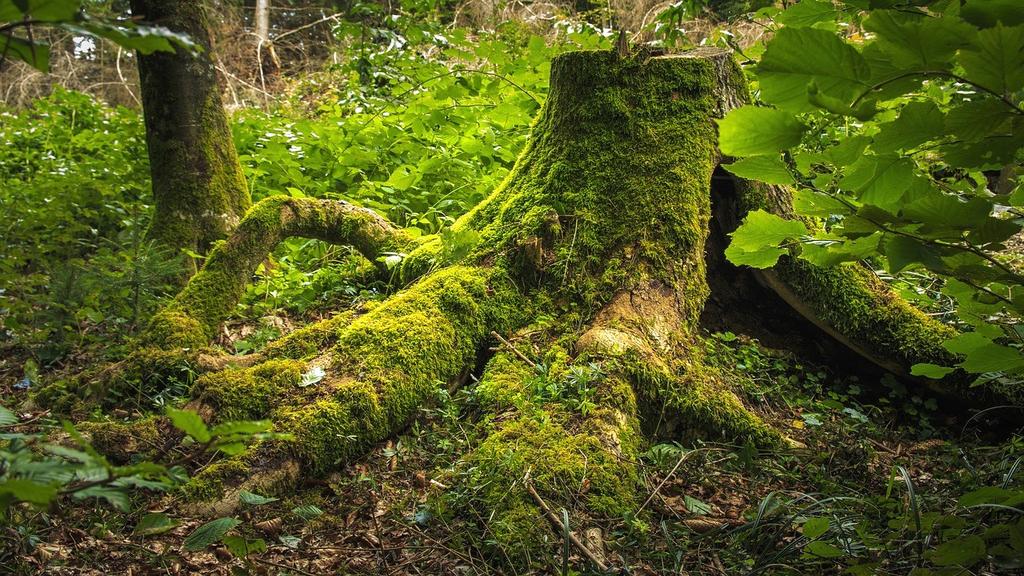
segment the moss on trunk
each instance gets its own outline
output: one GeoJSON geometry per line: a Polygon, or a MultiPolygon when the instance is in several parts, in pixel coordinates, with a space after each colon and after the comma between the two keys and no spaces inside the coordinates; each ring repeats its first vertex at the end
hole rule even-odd
{"type": "Polygon", "coordinates": [[[194,54],[180,48],[174,53],[160,52],[138,56],[143,109],[155,207],[155,213],[148,236],[168,247],[203,253],[238,224],[251,202],[223,106],[212,56],[212,47],[203,3],[184,0],[131,0],[132,13],[147,22],[187,34],[201,49],[194,54]]]}
{"type": "MultiPolygon", "coordinates": [[[[297,234],[355,246],[372,260],[381,250],[409,251],[398,275],[408,287],[367,313],[348,312],[293,333],[254,356],[219,362],[192,387],[193,406],[210,419],[269,418],[294,440],[263,445],[255,454],[198,477],[185,493],[200,500],[237,493],[239,477],[249,486],[278,483],[303,471],[322,474],[361,454],[368,446],[402,429],[444,384],[457,383],[483,364],[476,392],[487,437],[464,458],[465,505],[475,507],[506,559],[523,566],[542,560],[546,544],[557,539],[524,486],[528,481],[552,506],[575,510],[574,526],[586,526],[601,518],[627,518],[636,512],[640,477],[637,465],[648,439],[656,436],[716,438],[773,447],[784,447],[786,439],[745,404],[742,394],[706,360],[697,321],[709,295],[705,264],[712,173],[719,161],[713,120],[747,97],[742,75],[727,52],[704,50],[681,55],[620,57],[607,51],[562,54],[552,64],[552,90],[534,126],[532,137],[507,180],[477,207],[454,223],[454,233],[473,231],[480,242],[458,262],[439,236],[412,241],[372,213],[343,203],[273,198],[253,207],[234,235],[216,248],[203,269],[151,325],[145,337],[146,349],[202,350],[237,301],[257,264],[282,238],[297,234]],[[492,331],[515,337],[498,353],[481,360],[492,331]],[[310,386],[302,378],[316,368],[324,377],[310,386]]],[[[933,357],[942,332],[914,333],[937,326],[852,267],[823,270],[789,262],[775,274],[817,319],[871,354],[905,363],[933,357]]],[[[762,206],[789,215],[787,190],[747,187],[739,211],[762,206]]],[[[224,497],[214,508],[222,513],[232,500],[224,497]]]]}

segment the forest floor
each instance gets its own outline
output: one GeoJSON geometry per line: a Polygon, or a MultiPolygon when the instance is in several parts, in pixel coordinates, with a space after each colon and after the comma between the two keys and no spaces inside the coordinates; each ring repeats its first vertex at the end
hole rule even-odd
{"type": "MultiPolygon", "coordinates": [[[[913,521],[949,514],[964,491],[998,482],[1021,445],[1020,439],[985,439],[983,418],[946,418],[936,399],[913,395],[891,378],[879,383],[836,373],[729,333],[716,333],[707,338],[710,357],[751,384],[746,400],[802,447],[772,452],[697,440],[652,445],[644,457],[645,505],[634,518],[591,519],[586,528],[600,527],[605,563],[637,575],[800,573],[814,565],[822,574],[839,573],[845,565],[875,563],[882,573],[899,573],[919,559],[921,531],[913,521]],[[835,546],[808,548],[809,543],[827,540],[833,533],[808,538],[808,521],[817,517],[831,520],[832,531],[847,526],[857,536],[838,536],[835,546]],[[908,489],[915,491],[916,512],[909,504],[908,489]],[[787,564],[799,560],[800,572],[788,570],[787,564]]],[[[189,553],[182,546],[184,537],[210,518],[188,516],[174,494],[137,501],[136,513],[125,514],[103,507],[74,507],[51,517],[44,513],[19,537],[33,544],[0,572],[74,574],[520,574],[501,561],[502,551],[487,540],[487,520],[477,512],[452,507],[458,501],[460,458],[480,440],[474,424],[472,384],[450,396],[445,393],[396,439],[377,446],[363,458],[326,477],[308,480],[299,490],[279,500],[238,509],[239,533],[266,540],[269,549],[238,559],[220,545],[189,553]],[[160,534],[139,536],[132,532],[145,512],[165,512],[177,523],[160,534]]],[[[569,565],[578,572],[563,572],[562,539],[554,537],[548,550],[537,550],[536,565],[550,567],[535,573],[593,573],[577,548],[570,549],[569,565]]],[[[577,519],[571,503],[550,502],[554,510],[566,505],[577,519]]],[[[3,390],[5,398],[16,397],[17,391],[3,390]]],[[[538,511],[537,523],[550,522],[538,511]]]]}

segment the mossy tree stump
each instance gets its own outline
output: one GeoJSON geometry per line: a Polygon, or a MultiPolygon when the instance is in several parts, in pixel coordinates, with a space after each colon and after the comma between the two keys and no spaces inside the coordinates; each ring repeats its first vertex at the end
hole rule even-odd
{"type": "MultiPolygon", "coordinates": [[[[729,382],[705,360],[698,322],[710,293],[705,254],[712,209],[712,178],[719,161],[714,120],[748,98],[742,73],[725,51],[703,50],[677,55],[621,57],[608,51],[561,54],[552,64],[551,93],[533,128],[532,137],[505,183],[453,225],[452,236],[474,241],[472,250],[453,250],[438,237],[411,239],[370,211],[334,201],[275,198],[258,203],[177,298],[153,320],[129,373],[137,375],[154,350],[191,357],[208,370],[193,386],[193,405],[209,420],[270,419],[294,440],[265,444],[242,460],[206,470],[187,489],[196,498],[218,500],[225,490],[262,489],[304,472],[322,473],[338,467],[407,425],[442,386],[463,382],[471,371],[480,376],[476,391],[488,437],[463,459],[469,505],[480,507],[488,531],[514,563],[530,564],[551,532],[523,483],[528,481],[551,506],[575,510],[574,526],[586,525],[588,517],[623,517],[639,507],[638,456],[653,436],[702,436],[783,448],[787,440],[740,399],[729,382]],[[395,296],[366,312],[350,311],[289,334],[256,355],[231,359],[202,351],[239,298],[256,265],[276,243],[292,234],[352,245],[372,261],[383,252],[407,252],[396,279],[404,286],[395,296]],[[316,366],[326,374],[315,386],[302,386],[302,375],[316,366]],[[539,385],[584,390],[578,394],[537,394],[539,385]],[[491,354],[492,330],[510,339],[491,354]]],[[[786,259],[762,279],[804,315],[880,365],[898,369],[914,362],[946,359],[940,343],[948,331],[904,303],[858,265],[824,270],[786,259]]],[[[717,202],[719,224],[727,227],[754,207],[789,214],[789,191],[735,181],[731,199],[717,202]]],[[[103,392],[118,381],[108,373],[94,388],[103,392]]]]}

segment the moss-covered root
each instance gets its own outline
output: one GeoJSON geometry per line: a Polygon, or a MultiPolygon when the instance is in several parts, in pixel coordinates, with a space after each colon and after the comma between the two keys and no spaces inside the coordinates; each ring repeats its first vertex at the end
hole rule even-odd
{"type": "Polygon", "coordinates": [[[206,375],[196,382],[192,393],[216,420],[268,418],[274,422],[276,431],[291,435],[292,439],[263,447],[263,453],[276,469],[282,461],[295,462],[308,474],[323,473],[363,453],[371,445],[391,435],[409,423],[421,406],[431,401],[441,386],[459,379],[475,362],[480,346],[491,329],[510,331],[527,319],[529,307],[504,272],[491,268],[455,266],[433,273],[365,314],[321,331],[308,333],[309,342],[294,341],[278,350],[282,356],[247,368],[229,369],[206,375]],[[330,341],[334,346],[301,359],[289,359],[330,341]]]}
{"type": "Polygon", "coordinates": [[[598,527],[637,511],[641,484],[638,471],[638,459],[642,444],[632,390],[628,383],[615,376],[604,376],[592,383],[595,388],[593,408],[583,411],[560,399],[537,395],[537,382],[563,380],[568,373],[569,354],[557,346],[551,346],[545,361],[550,370],[541,376],[512,353],[500,352],[489,362],[477,389],[489,435],[461,464],[466,472],[462,479],[470,502],[456,502],[458,506],[471,506],[485,524],[484,531],[497,548],[495,555],[519,567],[541,567],[553,565],[550,556],[556,552],[563,536],[555,530],[525,486],[528,481],[550,507],[572,510],[571,526],[598,527]]]}
{"type": "Polygon", "coordinates": [[[144,344],[166,349],[203,347],[215,336],[220,323],[235,307],[256,268],[282,240],[294,236],[319,239],[332,243],[352,246],[373,262],[381,252],[402,251],[413,243],[408,236],[372,211],[340,201],[276,196],[261,201],[250,210],[231,236],[215,247],[203,267],[169,305],[154,317],[143,336],[144,344]]]}
{"type": "MultiPolygon", "coordinates": [[[[925,315],[901,298],[867,268],[858,264],[845,264],[827,268],[816,266],[802,260],[785,257],[772,269],[756,272],[759,280],[779,295],[797,312],[854,351],[881,367],[898,375],[908,375],[914,363],[955,364],[955,357],[942,347],[942,342],[955,334],[951,328],[925,315]]],[[[774,186],[735,178],[739,212],[737,222],[750,210],[762,209],[787,218],[794,218],[791,189],[781,186],[774,186]]]]}

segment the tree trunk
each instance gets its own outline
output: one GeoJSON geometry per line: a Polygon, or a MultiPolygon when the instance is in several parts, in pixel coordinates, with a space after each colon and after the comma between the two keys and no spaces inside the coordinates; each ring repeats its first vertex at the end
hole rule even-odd
{"type": "MultiPolygon", "coordinates": [[[[612,52],[568,52],[552,61],[551,92],[511,175],[489,197],[454,224],[449,236],[476,243],[465,257],[437,236],[410,240],[371,212],[325,201],[272,198],[257,205],[229,241],[218,247],[189,285],[152,323],[143,342],[152,350],[190,355],[208,371],[193,386],[193,407],[210,420],[270,418],[294,440],[266,443],[246,457],[202,471],[184,491],[222,514],[238,499],[224,496],[242,488],[266,490],[300,474],[330,471],[406,425],[443,384],[459,385],[471,371],[480,375],[475,393],[487,438],[464,457],[459,476],[468,486],[458,507],[476,509],[505,560],[528,566],[545,543],[557,540],[537,506],[537,497],[575,512],[574,526],[587,526],[592,517],[622,518],[638,511],[639,454],[653,437],[717,438],[766,447],[784,447],[790,442],[741,399],[737,386],[706,360],[699,322],[717,278],[709,283],[707,251],[720,254],[723,245],[706,245],[715,193],[715,225],[726,231],[749,210],[761,207],[786,216],[791,212],[788,190],[730,181],[727,191],[711,184],[719,161],[714,120],[748,99],[742,73],[727,52],[705,49],[677,55],[620,57],[612,52]],[[396,277],[407,288],[371,310],[348,312],[289,334],[258,354],[234,361],[199,352],[237,301],[256,264],[274,244],[290,234],[355,245],[369,259],[384,251],[408,252],[396,277]],[[316,367],[326,376],[314,386],[302,386],[303,375],[316,367]]],[[[879,365],[901,370],[912,362],[949,360],[939,343],[949,331],[909,306],[858,265],[822,270],[788,258],[761,280],[812,321],[879,365]]],[[[738,302],[737,308],[756,309],[723,287],[720,302],[738,302]]],[[[108,375],[98,390],[121,385],[108,375]]],[[[134,366],[154,362],[140,351],[134,366]]]]}
{"type": "Polygon", "coordinates": [[[237,225],[251,203],[223,106],[212,57],[212,47],[203,3],[186,0],[131,0],[132,13],[145,21],[187,34],[201,49],[194,54],[180,48],[174,53],[159,52],[148,55],[138,54],[143,108],[155,206],[155,213],[148,236],[175,251],[183,249],[202,254],[208,251],[214,242],[223,238],[237,225]]]}

